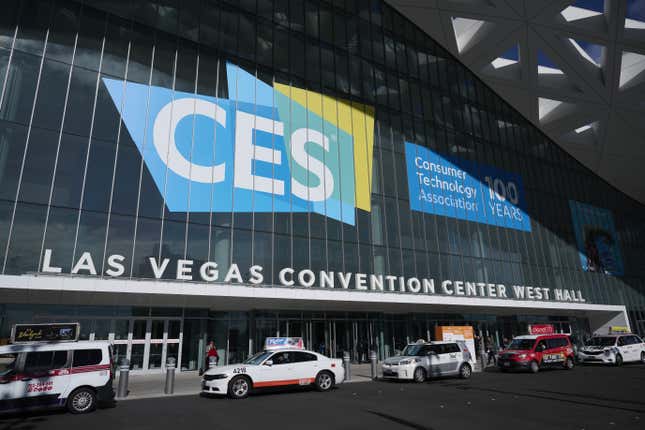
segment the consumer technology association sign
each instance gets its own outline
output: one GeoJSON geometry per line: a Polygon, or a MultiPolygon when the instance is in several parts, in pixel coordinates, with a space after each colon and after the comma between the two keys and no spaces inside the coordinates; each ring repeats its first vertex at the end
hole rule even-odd
{"type": "Polygon", "coordinates": [[[405,149],[411,209],[428,213],[530,232],[531,228],[530,217],[526,214],[522,182],[519,175],[488,166],[484,166],[470,161],[444,156],[429,149],[406,141],[405,149]]]}
{"type": "Polygon", "coordinates": [[[205,212],[313,212],[350,224],[355,225],[355,208],[370,211],[374,118],[373,109],[366,105],[335,99],[318,93],[276,83],[269,85],[234,65],[226,64],[229,99],[218,98],[118,80],[103,78],[110,95],[170,211],[205,212]]]}

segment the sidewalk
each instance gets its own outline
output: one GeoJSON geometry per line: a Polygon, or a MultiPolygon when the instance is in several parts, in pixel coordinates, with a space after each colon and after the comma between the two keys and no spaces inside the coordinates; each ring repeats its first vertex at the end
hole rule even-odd
{"type": "MultiPolygon", "coordinates": [[[[143,374],[129,374],[128,396],[124,398],[120,398],[117,400],[131,400],[162,397],[176,396],[195,395],[201,393],[200,384],[201,378],[196,371],[176,372],[175,379],[174,393],[171,395],[164,394],[165,378],[165,373],[143,374]]],[[[351,364],[351,380],[344,383],[367,382],[371,381],[370,372],[370,364],[351,364]]],[[[114,383],[114,388],[116,392],[118,385],[118,371],[114,383]]]]}

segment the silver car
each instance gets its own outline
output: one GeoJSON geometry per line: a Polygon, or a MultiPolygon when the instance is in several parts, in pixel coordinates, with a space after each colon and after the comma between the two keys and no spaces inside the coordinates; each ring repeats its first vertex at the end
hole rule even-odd
{"type": "Polygon", "coordinates": [[[454,341],[436,341],[438,342],[408,344],[404,349],[401,354],[387,359],[382,363],[382,370],[383,378],[390,379],[411,380],[417,382],[422,382],[431,377],[446,376],[458,376],[465,379],[471,377],[474,364],[472,356],[464,342],[454,341]]]}

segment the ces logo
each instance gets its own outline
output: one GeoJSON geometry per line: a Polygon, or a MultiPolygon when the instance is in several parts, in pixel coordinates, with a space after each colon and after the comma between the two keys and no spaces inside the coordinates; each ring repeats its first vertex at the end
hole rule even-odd
{"type": "Polygon", "coordinates": [[[336,99],[313,92],[277,83],[271,86],[232,64],[226,64],[229,99],[218,98],[118,80],[103,78],[110,95],[170,211],[203,212],[313,212],[350,224],[355,224],[355,208],[370,211],[374,117],[373,107],[336,99]]]}

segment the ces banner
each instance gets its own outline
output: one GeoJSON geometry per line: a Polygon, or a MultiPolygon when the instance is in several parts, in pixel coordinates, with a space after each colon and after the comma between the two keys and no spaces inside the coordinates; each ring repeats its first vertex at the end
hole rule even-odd
{"type": "Polygon", "coordinates": [[[374,111],[372,107],[277,83],[268,84],[229,62],[226,67],[229,98],[218,98],[115,79],[102,78],[106,87],[169,210],[176,212],[312,212],[354,225],[356,208],[370,212],[371,198],[370,191],[374,127],[374,111]]]}
{"type": "Polygon", "coordinates": [[[488,166],[479,165],[471,161],[445,157],[429,149],[406,141],[405,147],[410,205],[412,210],[530,232],[531,228],[530,219],[525,211],[525,202],[521,177],[516,174],[507,172],[488,166]]]}

